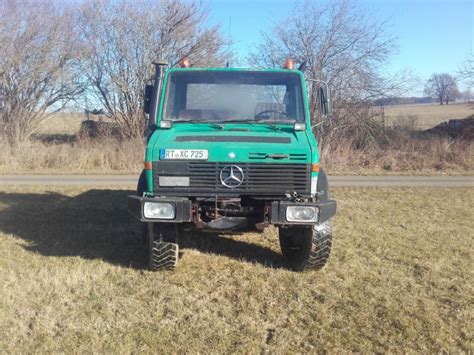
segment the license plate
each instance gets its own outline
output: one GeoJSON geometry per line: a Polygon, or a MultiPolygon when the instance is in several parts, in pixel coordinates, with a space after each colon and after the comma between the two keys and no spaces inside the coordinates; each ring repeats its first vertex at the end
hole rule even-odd
{"type": "Polygon", "coordinates": [[[190,160],[208,160],[208,150],[202,149],[160,149],[160,160],[177,160],[181,159],[190,160]]]}
{"type": "Polygon", "coordinates": [[[178,186],[189,186],[189,177],[171,176],[159,176],[158,178],[159,182],[159,186],[167,187],[178,186]]]}

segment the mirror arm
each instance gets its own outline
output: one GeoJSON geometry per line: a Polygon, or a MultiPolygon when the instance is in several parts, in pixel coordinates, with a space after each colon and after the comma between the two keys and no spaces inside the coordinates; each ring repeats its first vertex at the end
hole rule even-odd
{"type": "Polygon", "coordinates": [[[321,121],[311,126],[311,128],[314,128],[320,126],[318,125],[322,125],[323,122],[321,121]]]}
{"type": "Polygon", "coordinates": [[[150,113],[151,103],[152,96],[153,86],[149,84],[146,84],[144,90],[144,106],[143,108],[145,113],[148,114],[150,113]]]}

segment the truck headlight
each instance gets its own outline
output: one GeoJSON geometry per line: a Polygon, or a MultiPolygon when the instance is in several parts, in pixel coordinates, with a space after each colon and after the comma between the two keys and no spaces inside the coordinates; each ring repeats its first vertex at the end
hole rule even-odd
{"type": "Polygon", "coordinates": [[[317,222],[318,218],[318,208],[311,206],[289,206],[286,210],[286,220],[290,222],[317,222]]]}
{"type": "Polygon", "coordinates": [[[169,220],[175,218],[175,209],[172,203],[156,202],[144,202],[143,214],[145,218],[154,219],[165,219],[169,220]]]}

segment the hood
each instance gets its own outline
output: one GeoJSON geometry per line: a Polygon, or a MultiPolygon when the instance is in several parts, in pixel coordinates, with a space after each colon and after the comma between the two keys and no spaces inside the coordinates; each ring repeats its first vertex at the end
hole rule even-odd
{"type": "Polygon", "coordinates": [[[267,124],[227,124],[221,129],[208,124],[177,123],[170,129],[155,131],[149,141],[147,149],[147,159],[160,160],[160,149],[208,149],[209,162],[256,162],[311,163],[311,151],[306,132],[302,131],[294,131],[292,126],[278,126],[279,130],[267,124]]]}

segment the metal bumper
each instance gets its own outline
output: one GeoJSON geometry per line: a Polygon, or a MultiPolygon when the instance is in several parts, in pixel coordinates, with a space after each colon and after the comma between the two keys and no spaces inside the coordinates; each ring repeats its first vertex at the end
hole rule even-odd
{"type": "Polygon", "coordinates": [[[170,197],[161,197],[157,198],[153,197],[142,197],[134,195],[130,195],[127,197],[128,203],[128,210],[134,217],[143,222],[158,222],[175,223],[190,222],[192,219],[191,206],[191,202],[188,198],[170,197]],[[150,219],[144,217],[143,211],[144,201],[155,202],[162,202],[171,203],[175,208],[175,218],[171,220],[150,219]]]}
{"type": "MultiPolygon", "coordinates": [[[[145,222],[160,222],[173,223],[192,222],[192,205],[190,200],[186,198],[176,197],[142,197],[131,194],[128,198],[128,209],[133,216],[139,220],[145,222]],[[157,202],[162,202],[171,203],[175,208],[175,218],[172,220],[149,219],[144,217],[143,211],[144,201],[157,202]]],[[[323,223],[335,215],[337,206],[336,201],[331,200],[321,203],[305,203],[286,201],[276,201],[272,202],[270,216],[269,220],[270,224],[283,225],[309,225],[323,223]],[[288,206],[309,206],[318,208],[318,220],[315,222],[288,222],[286,219],[286,210],[288,206]]],[[[245,227],[246,217],[224,217],[220,219],[206,223],[207,228],[219,230],[229,229],[233,229],[237,227],[245,227]]]]}
{"type": "Polygon", "coordinates": [[[337,204],[335,200],[327,200],[329,201],[318,203],[301,203],[286,201],[274,201],[272,204],[270,220],[270,224],[287,225],[305,225],[318,224],[322,223],[326,221],[335,215],[337,207],[337,204]],[[319,212],[318,213],[318,220],[315,222],[288,222],[286,219],[286,209],[290,206],[300,206],[317,207],[319,212]]]}

